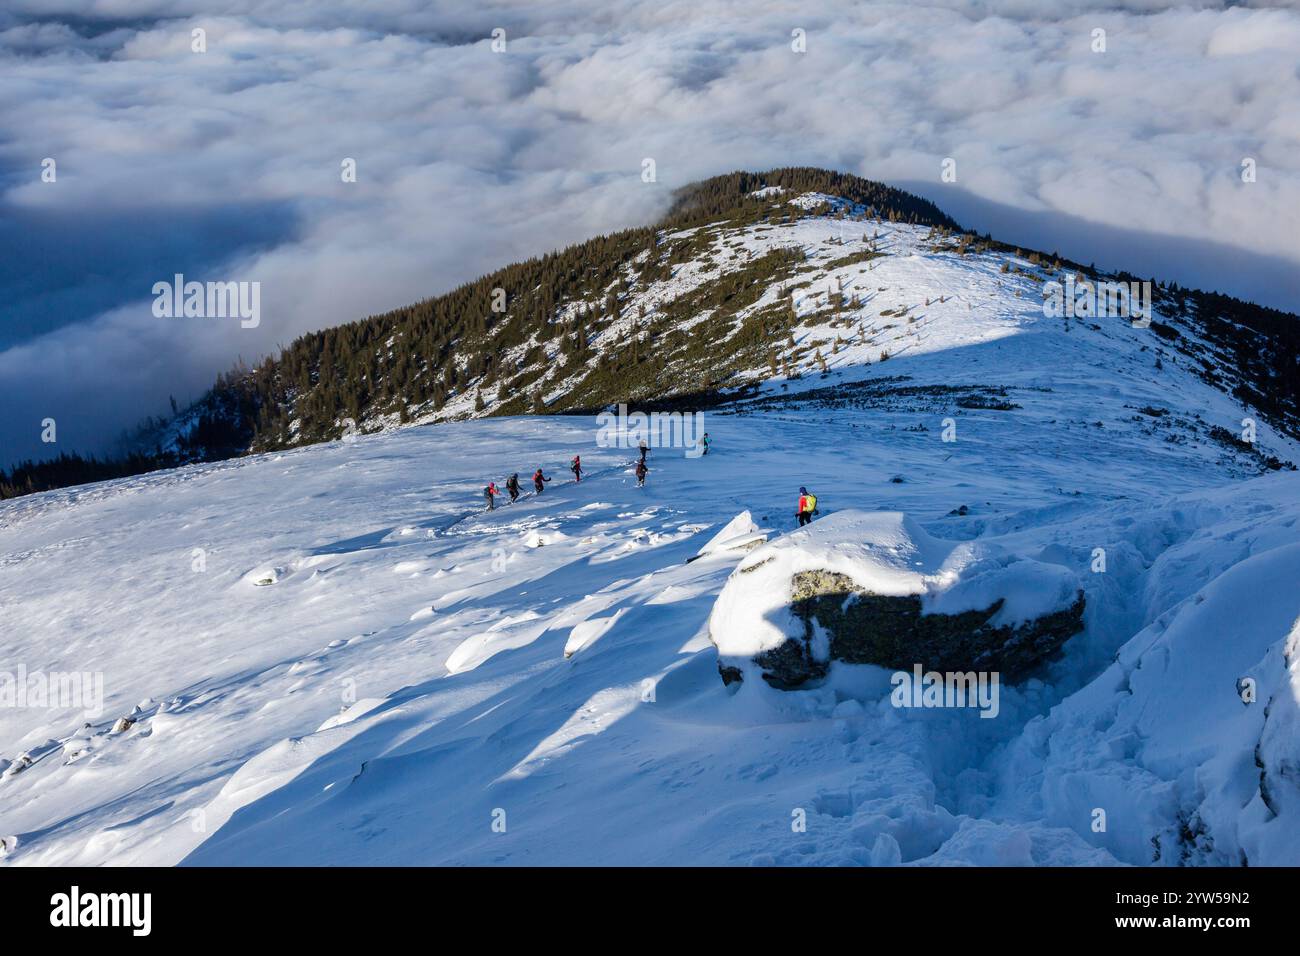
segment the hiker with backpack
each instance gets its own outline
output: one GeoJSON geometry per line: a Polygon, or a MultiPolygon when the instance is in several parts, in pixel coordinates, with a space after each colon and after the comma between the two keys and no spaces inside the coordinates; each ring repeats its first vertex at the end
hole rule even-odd
{"type": "Polygon", "coordinates": [[[483,491],[487,502],[487,511],[494,510],[494,496],[501,494],[494,482],[490,481],[483,491]]]}
{"type": "Polygon", "coordinates": [[[817,499],[815,495],[809,493],[805,487],[801,486],[799,490],[800,494],[798,505],[797,517],[799,526],[802,527],[810,523],[816,511],[817,499]]]}
{"type": "Polygon", "coordinates": [[[581,465],[580,456],[575,455],[571,462],[570,467],[571,471],[575,474],[575,481],[580,483],[582,470],[581,465]]]}
{"type": "Polygon", "coordinates": [[[644,457],[636,464],[635,472],[638,487],[643,487],[648,471],[644,457]]]}
{"type": "Polygon", "coordinates": [[[507,480],[506,485],[506,489],[509,494],[510,498],[512,504],[516,502],[520,494],[520,490],[518,474],[514,472],[507,480]]]}
{"type": "Polygon", "coordinates": [[[544,490],[544,482],[548,482],[552,479],[543,475],[543,470],[539,467],[536,471],[533,477],[533,481],[536,494],[541,495],[544,490]]]}

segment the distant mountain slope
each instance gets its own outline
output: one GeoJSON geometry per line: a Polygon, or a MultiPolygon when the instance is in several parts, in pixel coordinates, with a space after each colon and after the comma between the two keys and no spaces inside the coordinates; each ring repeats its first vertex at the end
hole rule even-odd
{"type": "MultiPolygon", "coordinates": [[[[278,449],[409,424],[508,414],[591,411],[620,402],[699,407],[762,390],[765,382],[791,386],[830,369],[862,368],[924,345],[924,331],[948,310],[965,308],[980,320],[1041,309],[1043,284],[1075,275],[1127,281],[1135,276],[1100,276],[1087,266],[970,235],[928,201],[878,183],[820,169],[790,168],[715,177],[681,190],[665,219],[654,226],[612,234],[496,271],[445,294],[392,312],[303,336],[276,358],[223,377],[205,397],[171,421],[145,431],[139,457],[115,473],[278,449]]],[[[1173,360],[1237,399],[1285,434],[1300,436],[1300,318],[1215,294],[1155,284],[1156,319],[1137,341],[1157,366],[1173,360]]],[[[110,475],[113,463],[96,469],[69,459],[62,464],[21,468],[0,479],[0,497],[110,475]]],[[[1098,319],[1074,324],[1082,332],[1121,321],[1098,319]]]]}

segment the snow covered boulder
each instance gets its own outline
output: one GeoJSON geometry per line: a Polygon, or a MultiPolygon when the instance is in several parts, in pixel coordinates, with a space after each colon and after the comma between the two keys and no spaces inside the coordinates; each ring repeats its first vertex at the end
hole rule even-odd
{"type": "Polygon", "coordinates": [[[261,587],[268,586],[278,583],[284,576],[286,572],[284,567],[276,567],[268,566],[254,569],[248,572],[243,576],[243,580],[255,586],[261,587]]]}
{"type": "Polygon", "coordinates": [[[718,554],[726,555],[750,551],[767,541],[769,532],[762,530],[753,520],[750,511],[746,510],[741,512],[700,548],[695,556],[688,559],[688,563],[703,557],[718,554]]]}
{"type": "Polygon", "coordinates": [[[1085,598],[1073,570],[1010,553],[993,542],[952,542],[933,538],[901,512],[841,511],[750,552],[727,581],[714,606],[709,625],[725,684],[757,671],[772,687],[790,689],[825,676],[834,660],[911,671],[918,663],[925,671],[997,672],[1003,680],[1013,680],[1055,654],[1066,640],[1081,629],[1085,598]]]}

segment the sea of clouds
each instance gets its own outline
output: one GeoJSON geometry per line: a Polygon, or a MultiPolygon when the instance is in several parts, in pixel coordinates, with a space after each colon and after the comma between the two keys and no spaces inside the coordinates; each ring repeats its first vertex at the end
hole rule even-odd
{"type": "Polygon", "coordinates": [[[239,357],[251,362],[302,334],[434,295],[499,265],[656,217],[680,184],[733,169],[805,164],[837,168],[923,193],[967,226],[1015,242],[1299,311],[1300,15],[1294,3],[990,0],[824,3],[725,0],[469,2],[298,0],[10,0],[0,15],[0,466],[57,450],[40,442],[42,419],[56,419],[60,449],[101,450],[141,416],[193,398],[239,357]],[[261,323],[155,317],[150,287],[180,272],[190,279],[261,282],[261,323]],[[356,159],[357,182],[341,182],[342,159],[356,159]],[[56,159],[57,182],[42,182],[41,161],[56,159]],[[943,159],[956,160],[957,182],[940,181],[943,159]],[[1257,181],[1242,183],[1241,162],[1256,161],[1257,181]],[[192,51],[193,29],[206,30],[206,53],[192,51]],[[642,181],[644,159],[654,159],[657,182],[642,181]],[[806,32],[806,53],[792,50],[793,30],[806,32]],[[1106,53],[1092,51],[1096,29],[1106,30],[1106,53]],[[495,29],[505,30],[505,52],[492,50],[495,29]]]}

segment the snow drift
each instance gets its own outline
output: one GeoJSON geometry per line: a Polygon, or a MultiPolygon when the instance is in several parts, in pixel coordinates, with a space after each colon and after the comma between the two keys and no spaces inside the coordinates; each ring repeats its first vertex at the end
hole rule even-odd
{"type": "Polygon", "coordinates": [[[1106,672],[1043,718],[1030,723],[1012,749],[1007,765],[1010,774],[1036,782],[1048,817],[1088,835],[1126,862],[1172,865],[1294,865],[1300,856],[1300,720],[1296,717],[1300,689],[1300,601],[1294,587],[1300,576],[1300,544],[1265,551],[1235,564],[1129,641],[1106,672]]]}
{"type": "Polygon", "coordinates": [[[751,513],[747,510],[737,515],[698,550],[692,560],[711,555],[727,556],[746,552],[766,542],[771,532],[760,529],[754,522],[751,513]]]}

